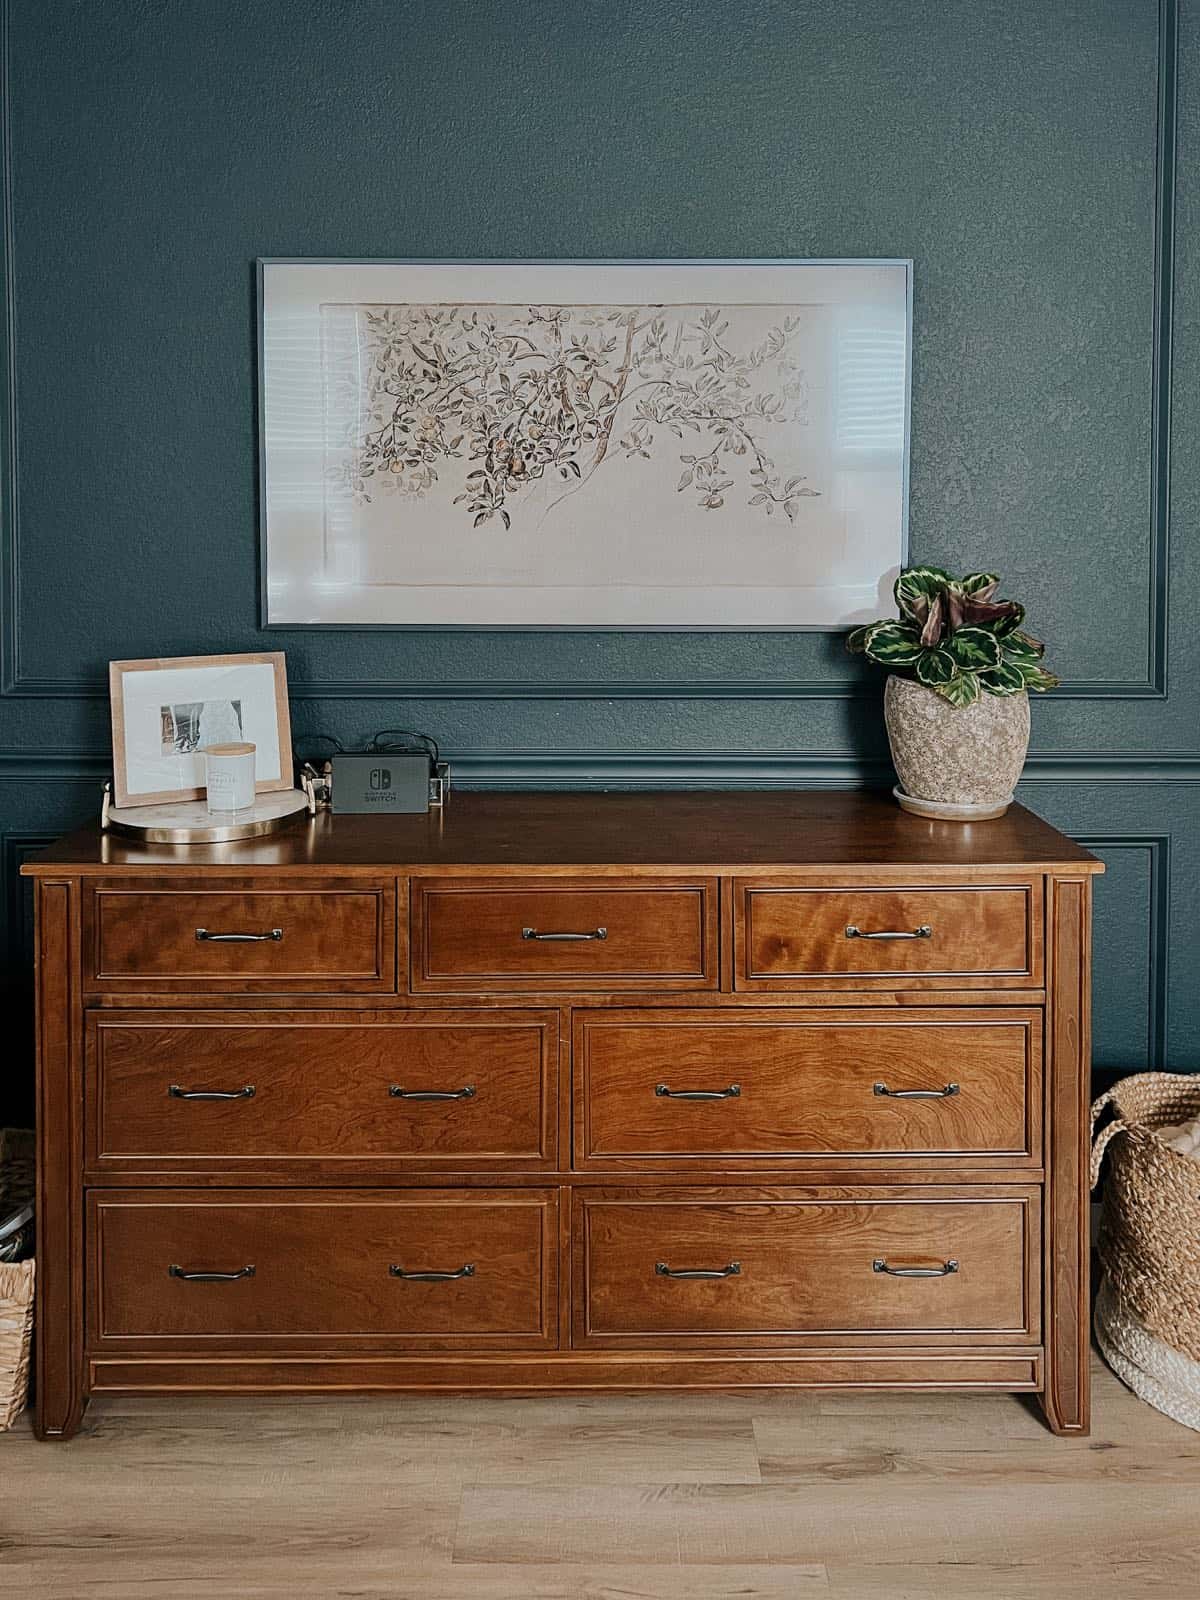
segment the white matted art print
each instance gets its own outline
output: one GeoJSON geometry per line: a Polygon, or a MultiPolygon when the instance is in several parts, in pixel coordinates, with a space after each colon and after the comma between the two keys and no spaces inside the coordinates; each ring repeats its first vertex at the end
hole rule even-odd
{"type": "Polygon", "coordinates": [[[263,617],[267,626],[686,628],[839,628],[876,616],[906,555],[911,339],[911,263],[903,260],[718,262],[350,262],[265,260],[259,263],[263,617]]]}
{"type": "Polygon", "coordinates": [[[110,662],[114,801],[121,808],[197,799],[205,793],[205,748],[214,744],[247,743],[255,745],[255,788],[258,794],[293,788],[291,735],[285,657],[282,651],[239,655],[128,660],[110,662]]]}

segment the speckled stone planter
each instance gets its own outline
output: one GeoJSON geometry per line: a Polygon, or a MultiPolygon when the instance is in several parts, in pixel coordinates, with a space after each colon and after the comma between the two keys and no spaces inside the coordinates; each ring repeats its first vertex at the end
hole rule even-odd
{"type": "Polygon", "coordinates": [[[966,821],[1001,816],[1009,806],[1026,757],[1030,733],[1028,694],[1001,697],[984,693],[973,706],[958,709],[921,683],[892,676],[886,682],[884,701],[886,723],[894,764],[901,783],[895,794],[901,805],[927,816],[966,821]]]}

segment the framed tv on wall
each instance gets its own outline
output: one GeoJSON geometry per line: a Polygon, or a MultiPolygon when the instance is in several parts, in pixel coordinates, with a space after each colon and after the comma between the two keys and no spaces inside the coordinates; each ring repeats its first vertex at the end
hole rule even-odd
{"type": "Polygon", "coordinates": [[[912,271],[909,260],[630,261],[260,261],[261,599],[265,626],[649,629],[839,628],[877,615],[906,552],[910,400],[912,271]]]}

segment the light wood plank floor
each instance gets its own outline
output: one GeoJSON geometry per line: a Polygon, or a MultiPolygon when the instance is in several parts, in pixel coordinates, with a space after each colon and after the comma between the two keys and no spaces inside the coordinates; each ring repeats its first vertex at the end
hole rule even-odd
{"type": "Polygon", "coordinates": [[[1142,1405],[1097,1364],[1094,1433],[1089,1441],[1054,1440],[1026,1401],[1010,1397],[804,1393],[513,1399],[396,1397],[265,1400],[112,1400],[94,1403],[81,1436],[68,1445],[37,1445],[25,1423],[0,1439],[0,1594],[48,1600],[688,1600],[1124,1600],[1200,1598],[1200,1437],[1142,1405]]]}

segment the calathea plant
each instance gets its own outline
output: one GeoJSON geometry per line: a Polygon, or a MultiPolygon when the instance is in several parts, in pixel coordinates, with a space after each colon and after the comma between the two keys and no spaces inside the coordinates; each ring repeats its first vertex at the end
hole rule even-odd
{"type": "Polygon", "coordinates": [[[914,567],[900,573],[893,588],[900,619],[882,619],[854,630],[847,639],[848,649],[884,666],[900,676],[921,682],[958,708],[974,704],[983,692],[1008,697],[1026,690],[1045,691],[1060,681],[1041,666],[1045,645],[1022,630],[1024,607],[1016,601],[993,599],[1000,580],[994,573],[975,573],[956,579],[937,567],[914,567]]]}

